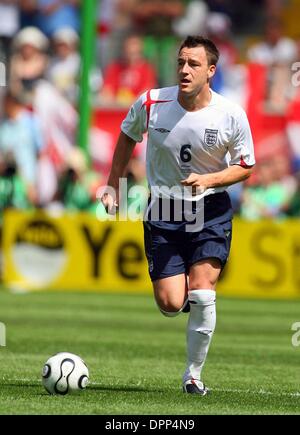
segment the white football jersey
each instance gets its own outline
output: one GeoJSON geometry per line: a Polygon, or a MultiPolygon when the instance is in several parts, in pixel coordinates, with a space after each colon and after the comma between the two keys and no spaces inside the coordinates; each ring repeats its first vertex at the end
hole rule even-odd
{"type": "MultiPolygon", "coordinates": [[[[190,173],[205,174],[221,171],[230,165],[253,166],[255,161],[252,137],[247,117],[243,109],[215,92],[211,90],[212,97],[208,106],[193,112],[187,111],[178,103],[178,86],[159,89],[153,89],[145,93],[133,104],[121,126],[123,132],[137,142],[142,142],[143,134],[148,131],[146,162],[147,177],[150,189],[153,186],[166,186],[170,188],[174,186],[181,186],[180,182],[188,177],[190,173]]],[[[207,189],[204,195],[225,191],[225,187],[207,189]]]]}

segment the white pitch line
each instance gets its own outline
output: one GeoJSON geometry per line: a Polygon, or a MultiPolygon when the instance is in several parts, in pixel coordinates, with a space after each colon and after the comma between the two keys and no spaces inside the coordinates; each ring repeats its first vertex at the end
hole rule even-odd
{"type": "MultiPolygon", "coordinates": [[[[210,391],[214,392],[229,393],[245,394],[260,395],[279,396],[278,397],[286,396],[289,397],[300,397],[300,392],[294,392],[290,393],[284,392],[276,393],[278,392],[273,392],[262,390],[246,390],[238,389],[216,388],[210,388],[210,391]]],[[[10,379],[2,378],[3,381],[8,382],[16,382],[33,383],[31,382],[37,383],[41,383],[41,380],[37,379],[21,378],[10,379]]],[[[90,382],[88,385],[103,387],[103,384],[98,382],[90,382]]],[[[135,386],[140,386],[141,384],[137,385],[135,386]]],[[[154,389],[153,392],[155,392],[154,389]]]]}

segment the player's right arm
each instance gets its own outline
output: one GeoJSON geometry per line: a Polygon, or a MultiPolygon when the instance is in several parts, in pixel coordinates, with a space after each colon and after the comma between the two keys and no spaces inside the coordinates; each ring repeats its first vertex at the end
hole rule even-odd
{"type": "Polygon", "coordinates": [[[108,191],[103,194],[101,200],[108,213],[114,213],[116,205],[118,207],[119,187],[119,179],[124,176],[125,170],[128,164],[134,148],[137,142],[141,142],[143,139],[143,134],[147,131],[146,111],[144,108],[145,97],[146,93],[144,93],[131,107],[126,117],[121,126],[121,131],[114,153],[111,170],[107,184],[109,188],[108,191]]]}
{"type": "Polygon", "coordinates": [[[114,153],[113,158],[112,165],[107,185],[115,191],[115,195],[113,195],[111,191],[109,192],[104,192],[101,200],[108,213],[112,213],[115,207],[118,206],[119,188],[119,179],[124,176],[125,170],[128,164],[134,148],[137,142],[122,131],[121,130],[114,153]]]}

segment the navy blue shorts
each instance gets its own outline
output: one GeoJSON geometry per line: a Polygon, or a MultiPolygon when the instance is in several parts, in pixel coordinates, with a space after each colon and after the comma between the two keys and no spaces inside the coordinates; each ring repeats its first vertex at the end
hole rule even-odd
{"type": "Polygon", "coordinates": [[[188,274],[191,266],[199,261],[210,258],[215,258],[219,260],[223,269],[226,264],[230,249],[232,229],[232,223],[231,220],[224,223],[212,225],[203,229],[199,232],[186,232],[163,229],[150,224],[144,221],[144,233],[145,251],[148,262],[150,277],[152,281],[184,273],[188,274]]]}

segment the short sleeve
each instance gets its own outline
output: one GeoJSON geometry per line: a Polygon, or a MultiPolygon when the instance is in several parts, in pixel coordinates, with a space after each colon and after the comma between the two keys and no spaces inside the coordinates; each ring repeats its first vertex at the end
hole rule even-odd
{"type": "Polygon", "coordinates": [[[143,134],[147,131],[146,118],[146,112],[144,108],[145,93],[141,95],[131,107],[127,114],[126,118],[124,120],[121,125],[121,129],[127,136],[131,137],[134,141],[138,142],[142,142],[143,138],[143,134]]]}
{"type": "Polygon", "coordinates": [[[255,161],[254,148],[252,136],[248,120],[245,112],[241,110],[235,117],[233,124],[233,133],[228,149],[230,156],[229,165],[239,165],[245,167],[251,166],[255,165],[255,161]]]}

